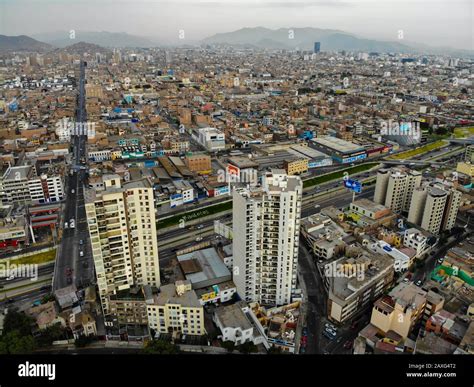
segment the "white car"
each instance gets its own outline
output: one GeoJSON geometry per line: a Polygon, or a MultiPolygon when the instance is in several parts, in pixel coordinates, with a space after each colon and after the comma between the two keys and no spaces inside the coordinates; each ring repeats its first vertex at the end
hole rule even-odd
{"type": "Polygon", "coordinates": [[[68,227],[68,222],[65,222],[64,227],[66,230],[68,227]]]}
{"type": "Polygon", "coordinates": [[[81,250],[79,254],[81,258],[82,257],[84,256],[84,252],[82,251],[81,250]]]}
{"type": "Polygon", "coordinates": [[[73,189],[71,189],[71,194],[74,194],[75,192],[75,190],[73,189]]]}
{"type": "Polygon", "coordinates": [[[15,275],[13,274],[10,275],[10,276],[5,279],[8,281],[15,279],[15,275]]]}
{"type": "Polygon", "coordinates": [[[75,220],[73,219],[71,219],[69,223],[70,223],[70,228],[74,229],[75,227],[75,220]]]}
{"type": "Polygon", "coordinates": [[[204,239],[200,236],[199,235],[196,239],[196,242],[199,242],[203,240],[204,239]]]}

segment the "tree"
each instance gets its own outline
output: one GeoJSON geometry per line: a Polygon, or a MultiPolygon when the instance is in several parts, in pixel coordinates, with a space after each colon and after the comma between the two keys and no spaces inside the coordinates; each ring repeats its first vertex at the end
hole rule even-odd
{"type": "Polygon", "coordinates": [[[58,323],[45,329],[41,331],[40,335],[37,339],[38,346],[43,347],[50,346],[54,341],[63,339],[65,336],[65,329],[60,325],[62,324],[58,323]]]}
{"type": "Polygon", "coordinates": [[[276,347],[273,345],[271,345],[273,346],[268,349],[268,354],[281,354],[282,352],[282,351],[281,347],[276,347]]]}
{"type": "Polygon", "coordinates": [[[251,342],[247,342],[243,344],[241,344],[238,348],[239,352],[243,353],[244,354],[257,353],[258,351],[258,347],[257,349],[256,345],[251,342]]]}
{"type": "Polygon", "coordinates": [[[178,354],[179,352],[179,348],[175,345],[167,341],[163,340],[150,340],[145,346],[144,352],[150,354],[178,354]]]}
{"type": "Polygon", "coordinates": [[[74,343],[76,347],[81,348],[85,347],[86,346],[92,342],[94,340],[93,336],[88,336],[82,335],[77,339],[76,339],[74,343]]]}
{"type": "Polygon", "coordinates": [[[234,351],[235,347],[235,343],[231,341],[226,341],[222,342],[222,347],[228,351],[230,353],[232,353],[234,351]]]}
{"type": "Polygon", "coordinates": [[[33,318],[22,313],[15,311],[9,311],[6,316],[4,322],[3,335],[10,332],[17,331],[23,336],[31,335],[31,329],[35,322],[33,318]]]}
{"type": "Polygon", "coordinates": [[[4,334],[0,337],[0,354],[27,354],[31,353],[35,350],[36,346],[35,340],[32,335],[22,335],[17,331],[11,331],[10,333],[4,334]]]}

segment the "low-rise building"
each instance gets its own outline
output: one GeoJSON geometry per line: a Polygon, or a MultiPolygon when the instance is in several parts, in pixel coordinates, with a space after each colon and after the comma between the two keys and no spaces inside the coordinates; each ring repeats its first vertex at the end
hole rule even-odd
{"type": "Polygon", "coordinates": [[[195,292],[192,288],[190,281],[178,281],[174,284],[162,285],[158,293],[153,294],[153,297],[147,301],[146,309],[147,309],[149,328],[153,330],[158,334],[161,333],[165,334],[169,333],[174,334],[180,333],[186,335],[192,335],[201,336],[206,333],[204,323],[204,310],[195,292]]]}

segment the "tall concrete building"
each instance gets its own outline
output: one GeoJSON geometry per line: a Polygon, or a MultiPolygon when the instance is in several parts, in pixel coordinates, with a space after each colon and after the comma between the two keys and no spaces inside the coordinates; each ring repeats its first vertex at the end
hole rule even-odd
{"type": "Polygon", "coordinates": [[[466,147],[464,159],[465,162],[474,163],[474,145],[470,145],[466,147]]]}
{"type": "Polygon", "coordinates": [[[118,175],[108,175],[103,177],[103,191],[90,189],[85,191],[86,212],[98,287],[104,314],[109,314],[109,296],[120,290],[127,289],[135,285],[149,285],[158,287],[160,283],[160,276],[153,190],[147,180],[134,181],[126,183],[122,186],[118,175]]]}
{"type": "Polygon", "coordinates": [[[442,231],[451,229],[455,223],[462,193],[453,188],[440,184],[429,184],[415,189],[412,199],[408,216],[408,221],[415,224],[419,225],[424,229],[429,232],[436,235],[442,231]]]}
{"type": "Polygon", "coordinates": [[[236,188],[233,192],[233,255],[234,263],[233,278],[240,296],[247,301],[256,301],[267,306],[282,305],[290,303],[296,286],[302,192],[302,180],[296,176],[288,176],[285,171],[275,169],[263,176],[261,187],[236,188]]]}
{"type": "Polygon", "coordinates": [[[409,211],[411,201],[414,190],[421,185],[422,174],[417,171],[402,167],[394,167],[396,168],[384,169],[380,169],[377,174],[376,186],[374,196],[374,202],[384,205],[396,213],[400,213],[409,211]]]}

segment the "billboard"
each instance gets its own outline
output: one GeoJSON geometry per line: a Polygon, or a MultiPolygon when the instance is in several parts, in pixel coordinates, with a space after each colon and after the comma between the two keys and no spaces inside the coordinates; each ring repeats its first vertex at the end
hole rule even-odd
{"type": "Polygon", "coordinates": [[[362,189],[362,184],[358,181],[351,179],[344,179],[344,187],[349,189],[357,193],[361,193],[362,189]]]}

